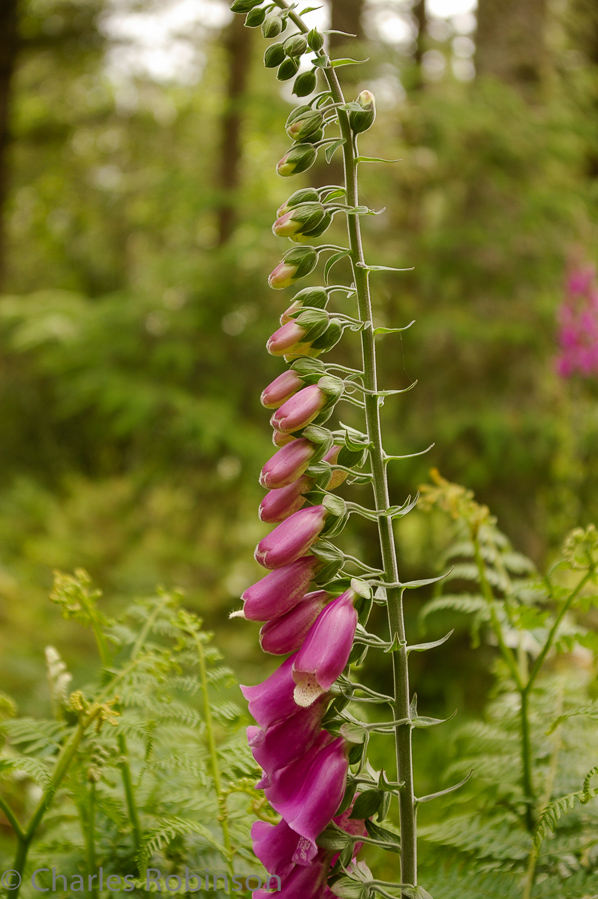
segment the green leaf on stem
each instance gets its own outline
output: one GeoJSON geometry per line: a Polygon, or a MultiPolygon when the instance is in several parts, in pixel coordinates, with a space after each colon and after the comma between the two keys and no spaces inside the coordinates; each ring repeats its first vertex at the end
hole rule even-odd
{"type": "Polygon", "coordinates": [[[387,163],[395,163],[403,160],[400,159],[386,159],[378,157],[362,156],[358,156],[354,159],[356,163],[367,162],[376,163],[374,162],[387,163]]]}
{"type": "Polygon", "coordinates": [[[369,62],[369,58],[361,60],[357,60],[350,58],[341,58],[337,59],[333,59],[331,64],[333,68],[354,64],[355,65],[361,65],[369,62]]]}
{"type": "Polygon", "coordinates": [[[335,154],[338,149],[346,143],[346,140],[343,138],[339,138],[332,143],[327,146],[325,150],[325,154],[326,162],[330,163],[335,154]]]}
{"type": "Polygon", "coordinates": [[[381,265],[369,265],[364,263],[356,262],[356,267],[363,269],[370,272],[387,271],[400,272],[413,271],[415,267],[400,268],[381,265]]]}
{"type": "Polygon", "coordinates": [[[422,652],[439,647],[449,640],[454,632],[453,628],[443,637],[434,641],[411,645],[407,646],[407,654],[414,651],[418,652],[422,652]]]}
{"type": "Polygon", "coordinates": [[[416,800],[418,804],[428,802],[441,797],[457,790],[463,786],[468,782],[474,771],[470,771],[465,778],[458,783],[451,786],[445,789],[425,796],[416,800]]]}
{"type": "Polygon", "coordinates": [[[400,328],[376,327],[373,332],[375,336],[396,333],[400,333],[410,328],[415,322],[413,319],[408,325],[400,328]]]}
{"type": "Polygon", "coordinates": [[[345,249],[331,255],[325,264],[324,271],[324,279],[326,284],[328,284],[328,279],[330,272],[334,265],[342,259],[346,257],[351,255],[351,251],[349,249],[345,249]]]}

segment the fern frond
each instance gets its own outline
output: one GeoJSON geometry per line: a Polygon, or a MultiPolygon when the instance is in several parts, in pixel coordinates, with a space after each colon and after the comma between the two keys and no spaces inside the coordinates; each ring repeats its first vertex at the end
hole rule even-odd
{"type": "Polygon", "coordinates": [[[584,805],[598,795],[598,789],[590,786],[591,780],[598,772],[598,766],[594,766],[587,774],[581,790],[566,795],[548,804],[544,809],[538,821],[534,835],[534,843],[538,848],[548,834],[555,832],[559,819],[573,810],[578,803],[584,805]]]}

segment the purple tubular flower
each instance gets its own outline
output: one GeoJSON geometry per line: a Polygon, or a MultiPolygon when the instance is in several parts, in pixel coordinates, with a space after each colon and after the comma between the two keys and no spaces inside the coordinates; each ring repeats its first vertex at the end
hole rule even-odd
{"type": "Polygon", "coordinates": [[[308,331],[294,320],[289,320],[273,333],[267,342],[266,348],[271,355],[278,356],[286,355],[290,351],[294,351],[296,347],[303,346],[302,342],[308,331]]]}
{"type": "Polygon", "coordinates": [[[263,730],[258,727],[247,727],[247,733],[249,746],[256,761],[263,769],[265,776],[257,787],[261,788],[270,784],[273,773],[277,770],[285,767],[309,751],[321,734],[321,722],[325,707],[325,700],[305,710],[294,706],[294,712],[286,718],[263,730]]]}
{"type": "Polygon", "coordinates": [[[292,666],[295,656],[291,656],[264,681],[260,684],[253,686],[240,686],[241,691],[248,704],[249,711],[260,727],[267,728],[273,724],[291,715],[296,709],[293,699],[293,693],[294,683],[292,673],[292,666]]]}
{"type": "Polygon", "coordinates": [[[303,386],[303,382],[297,373],[292,370],[287,370],[280,375],[263,390],[260,399],[261,403],[265,408],[276,409],[292,396],[303,386]]]}
{"type": "Polygon", "coordinates": [[[272,523],[282,521],[301,508],[305,504],[306,500],[303,494],[309,491],[314,484],[314,480],[304,474],[288,486],[272,490],[263,499],[259,508],[259,516],[262,521],[272,523]]]}
{"type": "Polygon", "coordinates": [[[315,444],[303,437],[292,441],[284,446],[269,459],[262,468],[259,481],[261,485],[267,489],[281,488],[289,485],[303,474],[314,458],[318,449],[315,444]]]}
{"type": "Polygon", "coordinates": [[[285,654],[293,652],[300,648],[307,633],[330,598],[326,591],[321,590],[307,594],[292,610],[281,616],[268,621],[260,630],[260,642],[262,649],[266,652],[274,654],[285,654]]]}
{"type": "Polygon", "coordinates": [[[276,770],[272,775],[270,785],[265,790],[266,797],[274,809],[280,813],[289,826],[305,839],[300,842],[293,859],[297,865],[310,864],[317,855],[316,839],[332,818],[344,795],[348,765],[345,740],[341,737],[334,739],[326,731],[322,731],[318,739],[307,753],[284,768],[276,770]]]}
{"type": "Polygon", "coordinates": [[[292,858],[297,848],[299,835],[288,826],[282,819],[278,824],[274,825],[263,821],[257,821],[252,825],[251,832],[254,853],[269,874],[276,875],[285,878],[290,874],[294,866],[292,858]]]}
{"type": "Polygon", "coordinates": [[[244,601],[244,617],[250,620],[264,621],[284,615],[302,600],[306,593],[318,567],[318,562],[312,555],[299,559],[288,565],[271,572],[259,581],[245,590],[241,597],[244,601]]]}
{"type": "Polygon", "coordinates": [[[290,517],[278,524],[274,530],[260,541],[255,550],[256,561],[264,567],[270,569],[277,569],[288,565],[307,553],[312,544],[316,542],[325,524],[329,513],[324,505],[316,505],[293,513],[290,517]]]}
{"type": "Polygon", "coordinates": [[[330,398],[317,384],[312,384],[300,390],[275,411],[270,420],[272,427],[284,433],[289,433],[305,427],[313,421],[329,402],[330,398]]]}
{"type": "Polygon", "coordinates": [[[280,899],[321,899],[326,888],[326,879],[330,871],[329,854],[324,850],[320,850],[313,862],[307,866],[296,864],[283,882],[280,890],[275,893],[262,889],[253,892],[252,899],[272,899],[273,895],[280,899]]]}
{"type": "Polygon", "coordinates": [[[295,702],[302,707],[309,707],[322,693],[327,692],[346,666],[354,639],[358,617],[354,604],[357,594],[351,588],[325,607],[308,633],[301,648],[297,653],[293,669],[293,677],[297,685],[294,694],[295,702]]]}

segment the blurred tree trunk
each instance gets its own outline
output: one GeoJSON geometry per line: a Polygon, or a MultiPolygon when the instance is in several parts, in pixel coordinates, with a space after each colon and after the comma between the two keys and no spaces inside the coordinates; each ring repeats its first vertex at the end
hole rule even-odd
{"type": "Polygon", "coordinates": [[[547,59],[545,32],[547,0],[478,0],[478,15],[476,64],[477,72],[480,76],[489,75],[519,87],[532,90],[541,82],[547,59]]]}
{"type": "Polygon", "coordinates": [[[417,0],[413,7],[413,13],[417,27],[417,36],[414,56],[414,60],[420,72],[423,54],[425,50],[425,39],[427,28],[427,16],[425,0],[417,0]]]}
{"type": "MultiPolygon", "coordinates": [[[[356,35],[357,41],[364,41],[363,18],[365,0],[331,0],[331,29],[356,35]]],[[[343,179],[342,153],[338,150],[330,164],[326,162],[322,151],[319,156],[318,161],[311,171],[311,183],[315,186],[321,186],[325,184],[341,184],[343,179]]],[[[336,70],[347,100],[354,99],[353,86],[363,78],[362,67],[354,66],[345,66],[336,70]]],[[[351,45],[351,52],[347,54],[353,58],[360,58],[360,54],[356,51],[354,39],[333,33],[330,37],[330,48],[332,56],[339,57],[345,56],[343,49],[350,41],[351,45]]]]}
{"type": "MultiPolygon", "coordinates": [[[[358,41],[363,40],[363,13],[365,4],[364,0],[331,0],[331,28],[334,30],[343,31],[355,35],[358,41]]],[[[346,43],[349,39],[342,36],[332,34],[330,41],[332,48],[346,43]]]]}
{"type": "Polygon", "coordinates": [[[217,183],[221,193],[221,198],[217,212],[218,228],[218,245],[223,246],[229,241],[235,227],[236,219],[237,190],[240,184],[240,173],[242,153],[241,132],[243,121],[243,102],[246,93],[250,59],[252,31],[244,25],[243,17],[235,15],[224,33],[224,47],[228,73],[222,121],[221,141],[217,172],[217,183]]]}
{"type": "Polygon", "coordinates": [[[585,136],[588,144],[587,157],[587,171],[589,176],[594,179],[598,178],[598,0],[573,0],[569,8],[567,23],[570,38],[577,51],[581,51],[587,70],[585,84],[588,126],[585,130],[585,136]]]}
{"type": "Polygon", "coordinates": [[[5,269],[5,225],[4,216],[8,182],[8,170],[7,151],[9,140],[9,132],[8,123],[12,75],[14,71],[17,49],[17,31],[16,26],[17,14],[17,0],[0,0],[0,290],[4,281],[5,269]]]}

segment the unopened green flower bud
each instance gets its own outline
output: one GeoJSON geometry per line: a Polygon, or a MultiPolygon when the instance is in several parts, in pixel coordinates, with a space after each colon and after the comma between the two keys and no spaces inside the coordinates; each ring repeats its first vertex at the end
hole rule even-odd
{"type": "Polygon", "coordinates": [[[350,126],[354,133],[361,133],[367,131],[374,123],[376,112],[374,95],[369,90],[364,90],[358,96],[355,102],[350,104],[349,119],[350,126]]]}
{"type": "Polygon", "coordinates": [[[292,58],[285,58],[285,59],[278,68],[277,77],[278,80],[283,81],[289,80],[294,77],[297,72],[299,67],[299,63],[298,59],[292,58]]]}
{"type": "Polygon", "coordinates": [[[279,175],[286,177],[303,172],[310,168],[316,160],[317,156],[317,150],[310,144],[302,143],[294,146],[282,158],[277,165],[276,169],[279,175]]]}
{"type": "Polygon", "coordinates": [[[274,68],[279,66],[285,59],[285,55],[284,48],[282,43],[275,43],[266,49],[264,56],[264,66],[268,68],[274,68]]]}
{"type": "Polygon", "coordinates": [[[311,247],[296,247],[286,252],[283,257],[285,263],[296,266],[297,271],[296,278],[304,277],[313,271],[317,264],[318,256],[317,252],[311,247]]]}
{"type": "Polygon", "coordinates": [[[297,189],[277,211],[277,217],[281,216],[286,212],[295,207],[302,204],[312,202],[318,202],[320,198],[318,191],[314,188],[309,188],[297,189]]]}
{"type": "Polygon", "coordinates": [[[262,35],[268,39],[278,36],[286,27],[286,19],[284,22],[279,15],[273,14],[275,15],[268,15],[264,20],[262,26],[262,35]]]}
{"type": "Polygon", "coordinates": [[[329,322],[328,315],[324,310],[313,308],[309,308],[302,312],[295,320],[299,326],[306,331],[303,341],[312,343],[326,331],[329,322]]]}
{"type": "Polygon", "coordinates": [[[292,239],[303,232],[310,231],[318,225],[325,216],[325,211],[323,207],[320,203],[310,203],[297,206],[282,215],[274,224],[272,229],[275,235],[282,237],[288,237],[292,239]]]}
{"type": "Polygon", "coordinates": [[[317,78],[314,70],[310,70],[302,73],[296,78],[293,89],[294,94],[299,97],[303,97],[308,95],[315,91],[317,84],[317,78]]]}
{"type": "Polygon", "coordinates": [[[293,110],[287,119],[285,127],[288,136],[295,141],[302,141],[309,137],[320,130],[322,125],[323,119],[321,112],[315,110],[308,106],[300,106],[293,110]]]}
{"type": "Polygon", "coordinates": [[[262,0],[234,0],[230,8],[232,12],[237,13],[246,13],[250,12],[253,8],[261,4],[262,0]]]}
{"type": "Polygon", "coordinates": [[[284,46],[285,52],[288,57],[299,57],[304,54],[308,47],[307,40],[301,35],[297,34],[291,36],[285,41],[284,46]]]}
{"type": "Polygon", "coordinates": [[[260,26],[263,22],[265,17],[265,10],[260,7],[256,7],[249,12],[246,17],[245,24],[248,27],[256,27],[260,26]]]}
{"type": "Polygon", "coordinates": [[[328,293],[324,287],[307,287],[298,292],[293,299],[293,303],[299,303],[306,307],[325,308],[328,301],[328,293]]]}
{"type": "Polygon", "coordinates": [[[318,30],[314,28],[308,34],[307,38],[307,42],[311,50],[317,52],[323,47],[324,43],[324,37],[318,30]]]}
{"type": "Polygon", "coordinates": [[[318,237],[322,234],[329,228],[332,221],[332,213],[325,213],[317,224],[311,229],[303,228],[291,238],[297,242],[301,242],[318,237]]]}
{"type": "Polygon", "coordinates": [[[338,343],[342,336],[343,330],[341,322],[337,319],[331,319],[325,332],[312,342],[313,349],[319,352],[326,352],[333,348],[338,343]]]}
{"type": "Polygon", "coordinates": [[[318,255],[316,251],[311,248],[305,247],[296,247],[284,254],[283,260],[272,272],[269,277],[268,282],[271,287],[275,289],[281,289],[292,285],[296,280],[307,275],[314,269],[317,264],[318,255]]]}

